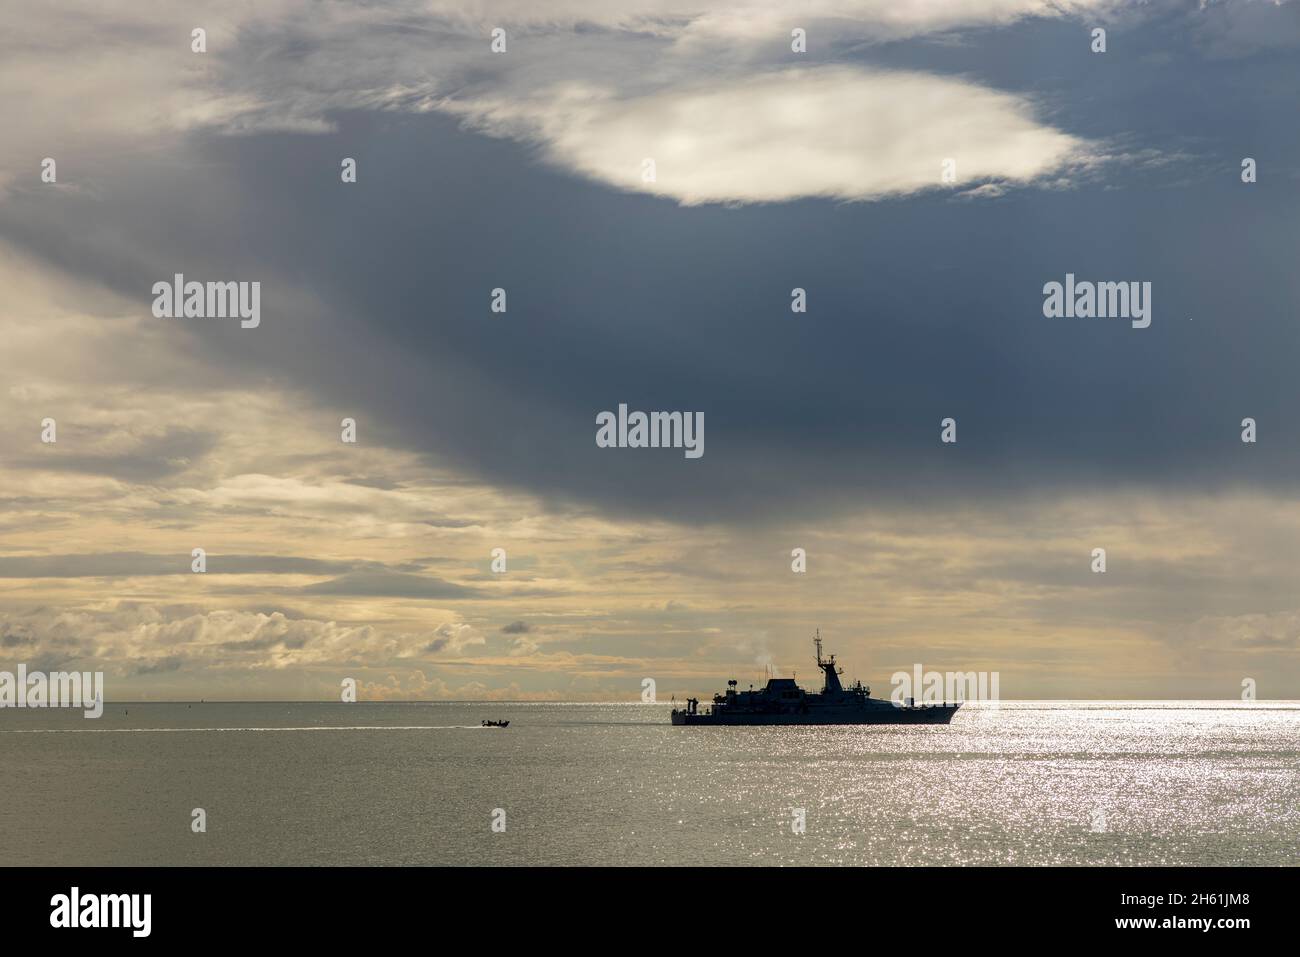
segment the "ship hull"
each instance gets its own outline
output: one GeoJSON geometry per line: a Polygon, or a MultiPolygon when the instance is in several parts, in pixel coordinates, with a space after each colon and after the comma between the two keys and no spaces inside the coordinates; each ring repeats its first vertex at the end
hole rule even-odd
{"type": "Polygon", "coordinates": [[[690,713],[683,711],[673,711],[670,722],[675,726],[786,726],[829,725],[884,725],[949,724],[961,704],[941,705],[837,710],[824,713],[730,713],[716,710],[712,713],[690,713]]]}

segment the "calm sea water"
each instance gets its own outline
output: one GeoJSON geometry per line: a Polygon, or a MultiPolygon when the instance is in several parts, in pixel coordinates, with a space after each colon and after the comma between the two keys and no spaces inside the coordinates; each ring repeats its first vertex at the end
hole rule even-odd
{"type": "Polygon", "coordinates": [[[1300,702],[1206,702],[1038,702],[964,707],[949,727],[672,728],[667,705],[495,703],[110,703],[98,722],[66,711],[0,710],[0,865],[291,864],[764,864],[1071,864],[1172,865],[1295,864],[1300,857],[1300,702]],[[207,813],[207,833],[191,833],[191,811],[201,806],[207,813]],[[793,808],[805,809],[806,833],[792,833],[793,808]],[[510,718],[506,730],[478,728],[481,718],[510,718]],[[505,809],[505,832],[491,830],[495,808],[505,809]]]}

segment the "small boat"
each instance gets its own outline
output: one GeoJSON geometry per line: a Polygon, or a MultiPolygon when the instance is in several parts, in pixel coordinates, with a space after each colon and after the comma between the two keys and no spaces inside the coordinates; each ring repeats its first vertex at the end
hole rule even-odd
{"type": "Polygon", "coordinates": [[[483,727],[497,727],[504,728],[509,726],[509,720],[483,720],[481,723],[483,727]]]}

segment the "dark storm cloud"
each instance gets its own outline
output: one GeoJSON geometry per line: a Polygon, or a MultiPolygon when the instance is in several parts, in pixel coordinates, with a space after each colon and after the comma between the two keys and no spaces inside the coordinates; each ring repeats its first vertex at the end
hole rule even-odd
{"type": "MultiPolygon", "coordinates": [[[[1296,401],[1300,128],[1293,119],[1300,61],[1291,51],[1209,60],[1204,37],[1155,24],[1111,33],[1109,53],[1091,56],[1077,22],[1024,22],[955,48],[903,43],[858,54],[871,62],[959,73],[1049,102],[1054,126],[1130,154],[1066,190],[1017,189],[994,201],[957,202],[946,193],[849,206],[811,200],[763,206],[682,208],[666,200],[614,191],[538,164],[529,149],[468,134],[442,116],[340,115],[338,134],[194,138],[194,165],[132,170],[108,161],[99,174],[113,184],[94,202],[69,202],[54,221],[28,196],[15,197],[3,234],[138,298],[147,315],[149,283],[172,274],[264,281],[261,328],[170,320],[172,333],[239,377],[278,376],[356,414],[372,436],[554,501],[696,521],[821,512],[888,499],[925,503],[1076,488],[1290,486],[1300,462],[1296,401]],[[1153,323],[1142,331],[1121,320],[1044,319],[1042,286],[1070,272],[1080,279],[1152,282],[1153,323]],[[595,415],[626,402],[631,409],[704,412],[705,456],[689,461],[677,450],[597,449],[595,415]],[[92,219],[127,239],[115,257],[100,256],[102,229],[79,228],[92,219]],[[1243,155],[1260,161],[1260,183],[1244,186],[1237,175],[1243,155]],[[360,182],[339,183],[339,157],[358,157],[360,182]],[[507,289],[509,313],[494,316],[487,307],[492,288],[507,289]],[[1239,421],[1258,419],[1260,443],[1242,445],[1239,421]],[[956,417],[958,444],[940,445],[939,423],[956,417]],[[808,290],[808,314],[790,313],[790,290],[808,290]]],[[[460,597],[455,585],[349,573],[312,593],[460,597]]]]}

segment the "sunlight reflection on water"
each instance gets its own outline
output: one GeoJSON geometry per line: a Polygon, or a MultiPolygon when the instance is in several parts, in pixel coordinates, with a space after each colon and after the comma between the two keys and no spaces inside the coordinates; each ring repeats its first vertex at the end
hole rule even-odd
{"type": "Polygon", "coordinates": [[[582,863],[605,864],[1295,864],[1300,846],[1300,704],[1292,702],[1039,702],[965,707],[948,727],[672,728],[664,705],[463,703],[370,704],[261,703],[113,705],[98,722],[59,711],[0,712],[0,757],[9,769],[0,804],[0,863],[173,864],[582,863]],[[209,833],[189,833],[190,810],[207,809],[209,833]],[[507,809],[507,832],[492,833],[489,815],[496,806],[507,809]],[[806,810],[806,834],[791,833],[792,808],[806,810]],[[121,733],[12,734],[37,728],[121,733]],[[511,719],[509,729],[481,729],[487,717],[511,719]]]}

